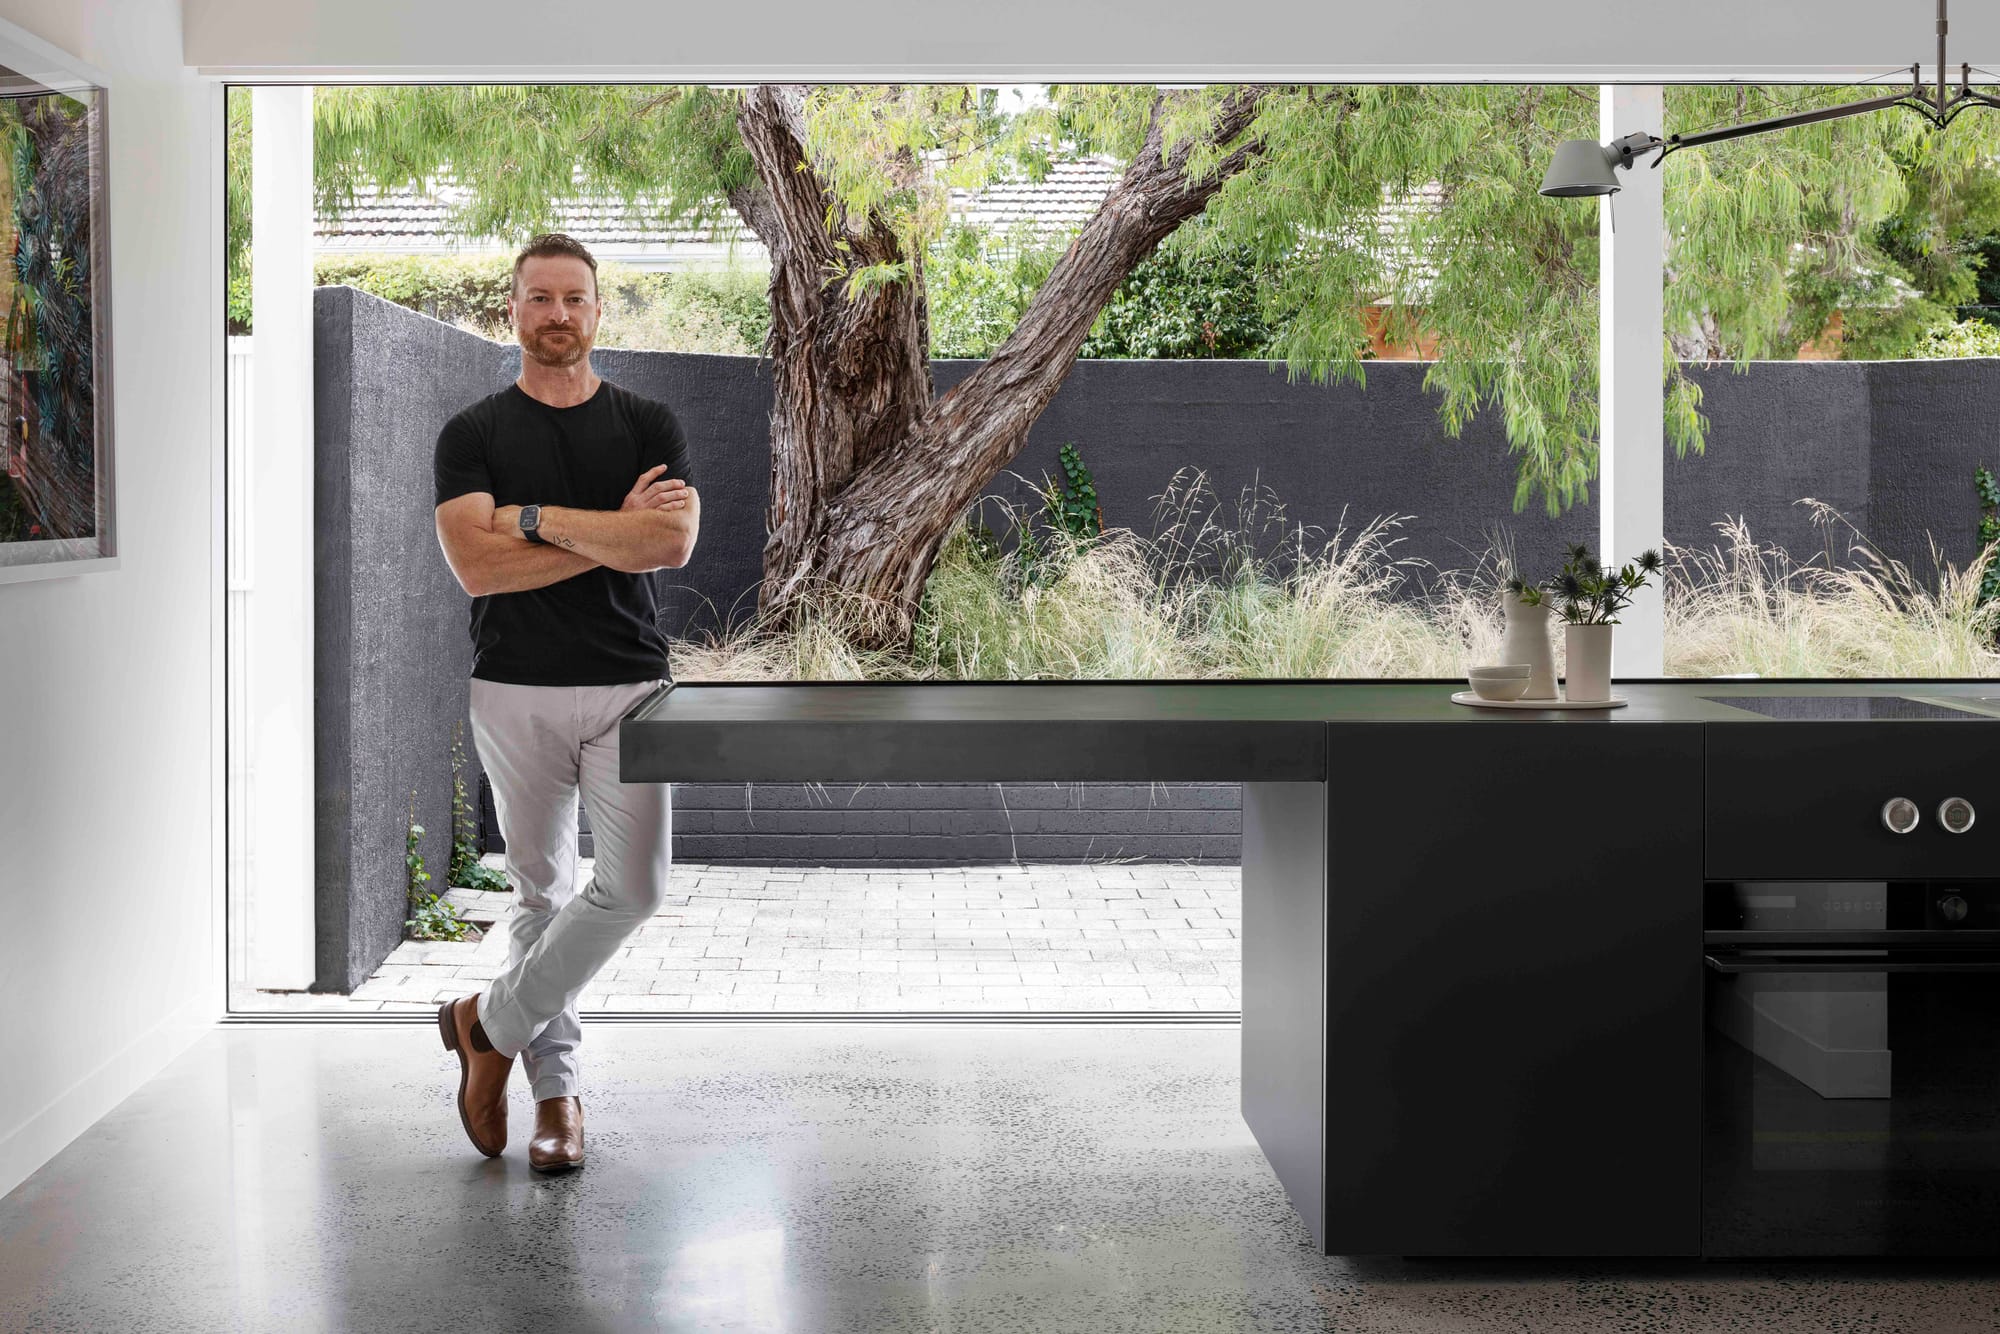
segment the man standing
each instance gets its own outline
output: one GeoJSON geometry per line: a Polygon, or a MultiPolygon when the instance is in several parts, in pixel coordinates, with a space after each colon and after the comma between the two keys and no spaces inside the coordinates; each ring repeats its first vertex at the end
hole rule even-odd
{"type": "Polygon", "coordinates": [[[618,720],[671,677],[647,571],[686,565],[696,541],[700,510],[682,430],[669,409],[597,377],[589,360],[602,310],[593,256],[568,235],[535,237],[516,259],[508,311],[523,351],[521,375],[512,385],[467,407],[442,428],[434,458],[437,529],[446,560],[472,601],[470,715],[478,755],[490,779],[516,897],[508,968],[482,992],[445,1003],[438,1013],[443,1044],[461,1060],[458,1107],[468,1137],[483,1154],[497,1157],[506,1145],[506,1082],[518,1054],[537,1103],[529,1163],[541,1172],[569,1170],[584,1161],[576,1052],[582,1038],[576,1000],[587,983],[662,902],[670,866],[671,803],[667,785],[620,783],[618,720]],[[578,787],[589,810],[595,842],[595,875],[579,895],[575,890],[578,787]]]}

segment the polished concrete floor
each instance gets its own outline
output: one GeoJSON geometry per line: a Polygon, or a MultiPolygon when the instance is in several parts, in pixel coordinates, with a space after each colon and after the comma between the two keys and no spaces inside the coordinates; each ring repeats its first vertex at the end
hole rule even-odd
{"type": "Polygon", "coordinates": [[[509,1149],[491,1161],[469,1147],[452,1106],[458,1068],[427,1021],[220,1027],[0,1202],[0,1331],[575,1331],[670,1330],[855,1332],[1364,1331],[1465,1334],[1475,1331],[1856,1331],[1943,1334],[2000,1329],[2000,1268],[1360,1261],[1318,1256],[1236,1112],[1238,1032],[1232,1027],[586,1024],[583,1069],[587,1165],[568,1176],[541,1178],[525,1162],[532,1107],[516,1073],[509,1149]]]}

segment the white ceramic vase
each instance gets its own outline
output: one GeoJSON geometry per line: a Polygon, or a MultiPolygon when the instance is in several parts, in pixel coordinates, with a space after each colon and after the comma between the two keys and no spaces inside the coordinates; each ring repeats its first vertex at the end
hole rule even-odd
{"type": "Polygon", "coordinates": [[[1512,593],[1505,593],[1502,600],[1505,624],[1498,665],[1526,663],[1532,668],[1528,688],[1521,699],[1552,699],[1556,697],[1556,681],[1549,627],[1549,609],[1545,604],[1531,605],[1523,603],[1512,593]]]}
{"type": "Polygon", "coordinates": [[[1610,697],[1610,678],[1613,624],[1571,624],[1565,626],[1565,698],[1574,701],[1608,701],[1610,697]]]}

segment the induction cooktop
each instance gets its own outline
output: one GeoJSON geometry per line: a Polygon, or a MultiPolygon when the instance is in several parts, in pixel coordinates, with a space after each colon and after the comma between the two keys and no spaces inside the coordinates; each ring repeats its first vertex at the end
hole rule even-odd
{"type": "Polygon", "coordinates": [[[1926,699],[1896,696],[1829,695],[1793,696],[1704,696],[1707,701],[1777,719],[1820,721],[1934,720],[1957,721],[2000,721],[2000,715],[1983,712],[1982,708],[2000,705],[2000,699],[1968,699],[1961,708],[1926,699]]]}

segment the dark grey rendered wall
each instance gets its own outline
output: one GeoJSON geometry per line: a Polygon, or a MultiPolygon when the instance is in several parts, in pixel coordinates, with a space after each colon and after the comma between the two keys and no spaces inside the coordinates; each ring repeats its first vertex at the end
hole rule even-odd
{"type": "Polygon", "coordinates": [[[506,382],[511,374],[507,350],[343,288],[315,293],[315,699],[317,979],[313,990],[351,992],[402,939],[408,912],[404,846],[412,789],[430,890],[442,891],[450,857],[452,724],[461,723],[469,795],[481,779],[468,717],[469,603],[441,556],[432,516],[430,443],[457,406],[506,382]]]}
{"type": "Polygon", "coordinates": [[[1971,474],[1977,465],[2000,470],[2000,362],[1988,358],[1940,361],[1869,363],[1870,510],[1866,531],[1892,556],[1909,564],[1919,577],[1928,576],[1931,566],[1926,534],[1934,533],[1946,558],[1963,569],[1976,552],[1976,510],[1971,474]],[[1952,522],[1940,526],[1940,516],[1951,516],[1952,522]]]}
{"type": "MultiPolygon", "coordinates": [[[[318,292],[318,589],[322,981],[355,976],[395,942],[403,915],[402,822],[415,785],[427,868],[448,864],[450,722],[466,718],[467,604],[436,547],[429,470],[437,429],[458,408],[513,378],[519,353],[343,287],[318,292]]],[[[1371,363],[1365,385],[1293,383],[1264,362],[1080,362],[993,493],[1022,503],[1072,440],[1094,472],[1108,523],[1153,532],[1153,502],[1181,463],[1200,462],[1229,518],[1241,487],[1267,487],[1296,522],[1353,532],[1379,514],[1414,512],[1392,553],[1464,570],[1491,526],[1506,525],[1524,557],[1552,573],[1563,541],[1596,541],[1597,518],[1587,502],[1558,519],[1510,510],[1515,469],[1494,413],[1481,414],[1458,441],[1444,438],[1420,363],[1371,363]]],[[[1677,545],[1711,545],[1716,521],[1741,514],[1755,537],[1806,558],[1822,545],[1798,499],[1811,495],[1839,507],[1890,555],[1927,573],[1929,537],[1961,565],[1975,549],[1974,464],[2000,465],[2000,364],[1973,360],[1923,363],[1776,363],[1694,370],[1711,424],[1706,456],[1667,460],[1666,533],[1677,545]]],[[[1234,862],[1239,819],[1233,788],[914,788],[678,787],[674,853],[683,860],[830,864],[1145,857],[1234,862]]],[[[757,359],[612,351],[594,357],[603,376],[673,406],[689,434],[705,511],[700,553],[687,570],[654,574],[665,624],[675,634],[711,629],[754,608],[769,474],[767,368],[757,359]]],[[[977,362],[937,362],[933,374],[941,392],[971,374],[977,362]]],[[[485,799],[487,847],[503,846],[485,799]]]]}

